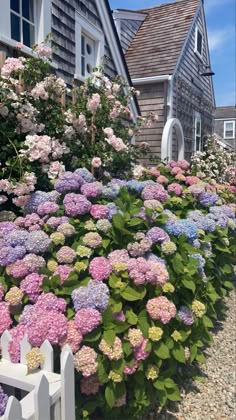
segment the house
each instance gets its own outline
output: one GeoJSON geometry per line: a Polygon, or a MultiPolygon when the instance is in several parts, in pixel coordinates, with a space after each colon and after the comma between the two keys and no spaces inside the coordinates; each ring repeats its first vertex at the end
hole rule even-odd
{"type": "MultiPolygon", "coordinates": [[[[160,120],[150,129],[143,129],[138,139],[139,142],[148,142],[153,154],[161,155],[161,146],[162,134],[167,121],[174,118],[179,120],[183,129],[184,140],[185,158],[189,159],[194,151],[201,150],[204,140],[208,135],[213,133],[213,115],[215,104],[213,84],[211,75],[209,50],[203,4],[203,0],[179,0],[174,2],[136,11],[119,9],[113,12],[113,16],[134,86],[140,91],[139,103],[142,114],[145,115],[151,111],[158,114],[160,120]]],[[[172,142],[169,148],[168,158],[177,158],[179,143],[178,125],[173,129],[172,142]]]]}
{"type": "MultiPolygon", "coordinates": [[[[1,0],[0,23],[0,68],[7,56],[17,56],[19,52],[16,47],[18,41],[23,43],[22,53],[29,56],[33,54],[31,48],[35,44],[43,42],[48,34],[52,34],[53,55],[52,66],[57,75],[61,77],[71,86],[73,79],[81,83],[90,75],[94,67],[103,65],[105,74],[111,78],[117,75],[122,75],[128,85],[132,85],[120,43],[113,20],[108,0],[1,0]]],[[[138,114],[138,106],[133,99],[130,106],[134,119],[138,114]]]]}
{"type": "Polygon", "coordinates": [[[223,107],[217,107],[215,111],[214,118],[214,133],[219,141],[224,144],[227,149],[232,151],[236,151],[236,106],[225,106],[223,107]]]}

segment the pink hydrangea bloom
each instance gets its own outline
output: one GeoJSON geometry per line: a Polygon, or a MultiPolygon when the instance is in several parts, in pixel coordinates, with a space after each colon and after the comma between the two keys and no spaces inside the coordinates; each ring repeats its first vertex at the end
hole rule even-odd
{"type": "Polygon", "coordinates": [[[8,345],[8,350],[10,357],[12,363],[18,363],[20,360],[20,343],[24,336],[27,332],[27,330],[26,326],[22,324],[18,324],[17,326],[13,328],[9,331],[12,338],[8,345]]]}
{"type": "Polygon", "coordinates": [[[90,214],[96,219],[107,219],[109,216],[109,210],[106,205],[93,204],[90,210],[90,214]]]}
{"type": "Polygon", "coordinates": [[[168,197],[168,193],[167,193],[162,185],[157,184],[155,185],[148,185],[143,189],[142,194],[142,199],[145,200],[151,200],[155,199],[161,201],[165,201],[168,197]]]}
{"type": "Polygon", "coordinates": [[[20,289],[29,297],[30,301],[35,302],[36,302],[41,292],[40,287],[42,283],[45,276],[44,275],[40,275],[36,273],[32,273],[27,276],[21,281],[20,285],[20,289]]]}
{"type": "Polygon", "coordinates": [[[165,265],[159,262],[151,261],[149,261],[150,267],[146,274],[146,281],[154,285],[161,285],[165,284],[168,280],[169,279],[169,275],[165,265]]]}
{"type": "Polygon", "coordinates": [[[170,319],[175,317],[176,313],[176,309],[175,305],[171,302],[164,296],[159,297],[148,300],[146,307],[147,311],[152,319],[154,320],[158,320],[159,319],[163,324],[167,324],[170,320],[170,319]]]}
{"type": "Polygon", "coordinates": [[[176,175],[183,174],[183,170],[180,168],[176,166],[177,167],[173,167],[171,171],[171,175],[175,176],[176,175]]]}
{"type": "Polygon", "coordinates": [[[42,293],[39,297],[35,306],[33,307],[37,310],[42,310],[49,311],[51,310],[59,312],[65,312],[67,304],[66,300],[58,297],[51,292],[47,293],[42,293]]]}
{"type": "Polygon", "coordinates": [[[198,184],[200,181],[200,179],[196,176],[187,176],[185,179],[185,183],[188,185],[198,184]]]}
{"type": "Polygon", "coordinates": [[[93,375],[87,378],[83,377],[80,382],[80,385],[81,393],[87,395],[95,394],[98,392],[99,388],[100,385],[99,380],[97,375],[93,375]]]}
{"type": "Polygon", "coordinates": [[[145,348],[149,340],[144,338],[140,346],[134,348],[134,355],[135,359],[139,361],[140,360],[144,360],[149,356],[150,352],[151,351],[146,351],[145,348]]]}
{"type": "Polygon", "coordinates": [[[133,365],[132,367],[128,366],[125,366],[124,371],[125,374],[130,375],[131,375],[137,370],[138,366],[138,362],[139,361],[135,360],[133,365]]]}
{"type": "Polygon", "coordinates": [[[176,194],[178,196],[180,196],[181,195],[183,191],[183,187],[179,184],[175,183],[173,183],[169,185],[167,189],[168,189],[168,192],[176,194]]]}
{"type": "Polygon", "coordinates": [[[76,314],[74,320],[76,326],[81,333],[83,335],[87,334],[97,328],[98,326],[101,322],[102,318],[100,312],[95,309],[89,308],[85,308],[87,309],[80,309],[76,314]]]}
{"type": "Polygon", "coordinates": [[[3,298],[4,294],[4,289],[2,283],[0,283],[0,302],[3,298]]]}
{"type": "Polygon", "coordinates": [[[162,175],[159,175],[157,179],[157,182],[161,184],[168,184],[169,181],[168,178],[162,175]]]}
{"type": "Polygon", "coordinates": [[[67,246],[62,246],[59,251],[56,253],[56,257],[58,262],[64,264],[72,264],[76,257],[76,252],[71,248],[67,246]]]}
{"type": "Polygon", "coordinates": [[[0,321],[1,319],[0,326],[0,335],[6,330],[8,330],[13,322],[10,316],[8,303],[4,302],[0,302],[0,321]]]}
{"type": "Polygon", "coordinates": [[[54,310],[47,311],[47,310],[38,308],[32,315],[27,325],[28,331],[28,337],[29,343],[33,346],[40,347],[46,339],[53,345],[58,344],[64,340],[67,335],[67,321],[66,317],[62,314],[54,310]]]}
{"type": "Polygon", "coordinates": [[[128,253],[127,250],[123,249],[119,250],[116,250],[111,252],[108,256],[108,258],[111,263],[112,264],[121,262],[124,263],[128,263],[128,262],[130,258],[128,253]]]}
{"type": "Polygon", "coordinates": [[[38,206],[37,211],[40,216],[42,216],[55,213],[59,210],[59,208],[58,204],[49,201],[44,203],[43,203],[38,206]]]}
{"type": "Polygon", "coordinates": [[[190,165],[190,163],[185,160],[181,160],[177,161],[177,166],[181,168],[181,169],[185,171],[189,169],[190,165]]]}
{"type": "Polygon", "coordinates": [[[68,278],[70,274],[70,273],[74,271],[72,267],[65,265],[59,265],[54,272],[53,276],[58,275],[60,275],[61,280],[61,284],[63,284],[68,278]]]}
{"type": "Polygon", "coordinates": [[[99,281],[100,281],[104,280],[108,278],[112,271],[112,267],[109,261],[109,260],[104,257],[95,257],[91,262],[89,268],[89,272],[94,280],[99,281]]]}
{"type": "Polygon", "coordinates": [[[78,330],[75,324],[74,320],[70,320],[72,321],[68,321],[68,328],[66,337],[60,342],[60,346],[62,347],[66,345],[67,344],[69,345],[73,353],[76,353],[79,349],[80,343],[82,342],[83,338],[82,334],[78,330]]]}

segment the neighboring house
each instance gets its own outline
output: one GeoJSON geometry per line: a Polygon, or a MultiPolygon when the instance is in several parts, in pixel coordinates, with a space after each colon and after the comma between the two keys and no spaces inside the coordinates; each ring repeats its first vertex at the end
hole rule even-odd
{"type": "MultiPolygon", "coordinates": [[[[181,0],[173,3],[161,5],[143,10],[133,11],[120,9],[113,12],[113,16],[125,55],[132,81],[135,86],[140,92],[139,103],[143,116],[152,110],[159,115],[159,121],[150,129],[143,129],[138,139],[139,142],[148,142],[153,154],[160,155],[162,134],[167,119],[178,118],[182,124],[185,142],[185,158],[190,159],[192,153],[197,150],[201,150],[205,136],[213,133],[213,115],[215,103],[212,79],[209,75],[210,67],[210,58],[203,4],[202,0],[181,0]]],[[[176,158],[178,154],[176,136],[173,131],[172,144],[172,153],[169,149],[169,157],[176,158]]]]}
{"type": "MultiPolygon", "coordinates": [[[[17,56],[19,52],[16,47],[17,42],[22,42],[24,46],[21,51],[28,56],[32,55],[31,47],[44,41],[46,36],[51,33],[53,37],[53,59],[52,66],[58,75],[71,85],[74,78],[79,82],[83,82],[91,73],[95,66],[103,65],[105,74],[111,78],[120,74],[130,86],[131,81],[118,36],[115,27],[109,5],[108,0],[1,0],[0,19],[0,67],[7,56],[17,56]]],[[[138,105],[132,100],[131,107],[132,114],[136,117],[138,113],[138,105]]]]}
{"type": "Polygon", "coordinates": [[[228,150],[236,151],[236,106],[225,106],[223,107],[217,107],[215,111],[214,118],[214,133],[219,141],[223,143],[228,150]]]}

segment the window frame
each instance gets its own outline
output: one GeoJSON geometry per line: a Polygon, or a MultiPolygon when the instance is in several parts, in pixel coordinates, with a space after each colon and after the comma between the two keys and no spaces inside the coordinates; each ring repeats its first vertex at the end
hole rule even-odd
{"type": "Polygon", "coordinates": [[[82,75],[81,62],[82,52],[81,43],[81,39],[82,35],[84,35],[91,39],[95,42],[95,60],[94,67],[101,65],[102,59],[104,55],[105,43],[104,35],[102,31],[90,22],[78,12],[76,12],[75,27],[75,33],[76,45],[75,49],[76,53],[75,64],[75,73],[74,78],[83,82],[85,81],[87,77],[82,75]]]}
{"type": "Polygon", "coordinates": [[[20,8],[19,13],[10,8],[10,20],[12,14],[16,16],[19,19],[20,23],[20,40],[18,41],[14,39],[11,37],[12,40],[17,42],[21,42],[25,47],[31,48],[31,46],[27,46],[27,45],[23,43],[23,36],[24,38],[23,29],[23,24],[24,20],[26,22],[34,28],[34,38],[32,46],[36,43],[37,43],[37,40],[36,39],[38,30],[37,25],[37,2],[34,0],[33,1],[33,20],[31,21],[24,17],[22,11],[22,0],[19,0],[19,2],[20,8]]]}
{"type": "Polygon", "coordinates": [[[194,52],[202,61],[203,59],[203,46],[204,44],[203,33],[198,25],[196,25],[195,34],[195,41],[194,52]],[[202,38],[201,47],[201,54],[198,50],[198,33],[200,33],[202,38]]]}
{"type": "MultiPolygon", "coordinates": [[[[42,43],[45,39],[47,35],[51,32],[51,0],[34,0],[35,5],[34,6],[35,28],[35,43],[42,43]]],[[[2,43],[14,48],[16,48],[18,41],[11,38],[11,13],[10,0],[4,0],[4,5],[5,7],[1,9],[0,18],[0,25],[1,29],[0,36],[0,40],[2,43]]],[[[27,55],[31,56],[35,56],[35,53],[33,53],[31,48],[23,44],[21,51],[27,55]]]]}
{"type": "Polygon", "coordinates": [[[224,121],[224,139],[227,140],[234,139],[235,137],[235,121],[233,120],[226,120],[228,121],[224,121]],[[233,135],[229,137],[230,136],[226,136],[226,131],[227,133],[226,127],[227,123],[228,125],[229,123],[233,125],[233,135]]]}
{"type": "Polygon", "coordinates": [[[194,153],[202,150],[202,121],[201,114],[199,112],[195,111],[194,114],[194,153]],[[198,120],[200,123],[200,135],[197,135],[197,124],[198,120]],[[199,149],[197,149],[197,138],[200,138],[199,143],[199,149]]]}

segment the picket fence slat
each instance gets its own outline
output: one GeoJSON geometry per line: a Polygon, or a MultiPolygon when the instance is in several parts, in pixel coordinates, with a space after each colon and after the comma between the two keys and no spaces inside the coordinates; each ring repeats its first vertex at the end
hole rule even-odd
{"type": "Polygon", "coordinates": [[[53,348],[47,339],[41,346],[40,349],[44,357],[44,361],[41,365],[41,368],[32,373],[28,374],[26,363],[26,353],[31,350],[31,346],[28,341],[26,335],[20,343],[21,354],[20,355],[20,363],[11,363],[8,348],[9,343],[12,339],[9,331],[5,331],[2,335],[1,339],[2,359],[0,363],[0,381],[12,394],[8,401],[5,415],[0,419],[9,420],[75,420],[74,372],[73,354],[68,344],[62,349],[61,356],[61,374],[54,373],[53,368],[53,348]],[[20,390],[21,400],[20,402],[14,397],[16,389],[20,390]]]}
{"type": "Polygon", "coordinates": [[[41,345],[40,350],[41,352],[44,356],[44,361],[41,365],[41,369],[45,370],[49,372],[53,372],[53,364],[54,366],[53,357],[53,349],[51,345],[48,340],[45,340],[43,344],[41,345]]]}
{"type": "Polygon", "coordinates": [[[20,344],[20,363],[26,365],[26,354],[31,350],[31,346],[27,339],[27,335],[26,337],[25,335],[20,344]]]}
{"type": "Polygon", "coordinates": [[[12,339],[10,334],[9,331],[5,330],[1,337],[1,350],[2,358],[8,360],[10,360],[10,356],[8,350],[8,345],[9,343],[12,339]]]}
{"type": "Polygon", "coordinates": [[[35,389],[34,399],[35,405],[35,420],[50,420],[50,411],[49,390],[49,385],[45,375],[42,374],[42,376],[39,383],[38,384],[35,389]]]}
{"type": "Polygon", "coordinates": [[[4,416],[4,420],[23,420],[22,414],[22,410],[20,402],[13,396],[11,396],[8,401],[8,402],[4,416]]]}
{"type": "Polygon", "coordinates": [[[75,420],[75,411],[74,406],[75,408],[74,383],[74,367],[73,356],[70,348],[67,344],[63,349],[61,355],[61,420],[75,420]]]}

